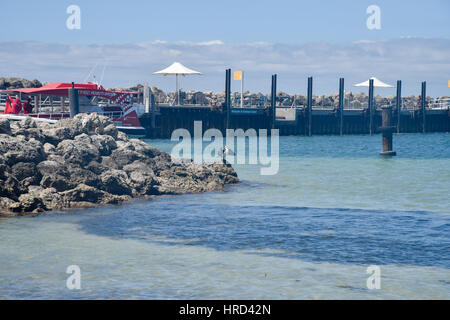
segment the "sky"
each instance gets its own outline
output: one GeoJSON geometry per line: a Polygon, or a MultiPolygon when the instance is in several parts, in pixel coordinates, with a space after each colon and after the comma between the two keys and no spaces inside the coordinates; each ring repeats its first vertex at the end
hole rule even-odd
{"type": "MultiPolygon", "coordinates": [[[[450,0],[406,1],[355,0],[277,1],[228,0],[152,1],[133,0],[123,1],[99,0],[7,1],[1,0],[1,11],[11,13],[0,21],[0,76],[13,76],[38,79],[42,81],[83,81],[92,73],[106,86],[126,86],[146,82],[166,90],[174,90],[174,79],[151,74],[177,61],[202,72],[203,76],[194,76],[181,80],[182,89],[223,91],[225,69],[244,70],[244,85],[247,90],[266,93],[270,91],[271,74],[278,74],[278,90],[290,93],[305,93],[307,77],[314,76],[314,94],[336,93],[339,77],[345,77],[347,91],[357,92],[362,90],[351,85],[373,76],[392,84],[401,78],[404,94],[420,94],[420,81],[427,81],[428,93],[433,96],[450,95],[448,84],[450,77],[450,0]],[[70,5],[78,5],[81,11],[81,29],[69,30],[65,21],[71,16],[66,11],[70,5]],[[371,15],[365,12],[371,4],[380,7],[380,29],[368,30],[366,22],[371,15]]],[[[393,95],[396,89],[378,89],[378,94],[393,95]]],[[[232,81],[233,90],[239,90],[241,84],[232,81]]]]}

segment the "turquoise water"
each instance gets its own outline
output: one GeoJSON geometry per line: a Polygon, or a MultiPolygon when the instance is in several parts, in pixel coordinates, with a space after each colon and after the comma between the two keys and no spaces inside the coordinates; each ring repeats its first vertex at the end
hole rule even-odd
{"type": "MultiPolygon", "coordinates": [[[[406,134],[394,136],[394,148],[399,156],[389,159],[380,157],[381,136],[350,136],[280,137],[280,170],[276,176],[260,176],[258,166],[234,165],[242,182],[222,192],[165,197],[149,201],[138,201],[115,207],[107,207],[31,217],[0,219],[0,298],[155,298],[214,299],[219,298],[256,299],[387,299],[450,299],[450,134],[406,134]],[[81,270],[81,290],[66,289],[66,267],[77,264],[81,270]],[[368,290],[366,268],[371,265],[379,266],[381,271],[381,290],[368,290]]],[[[169,152],[174,144],[167,140],[149,140],[148,143],[169,152]]]]}

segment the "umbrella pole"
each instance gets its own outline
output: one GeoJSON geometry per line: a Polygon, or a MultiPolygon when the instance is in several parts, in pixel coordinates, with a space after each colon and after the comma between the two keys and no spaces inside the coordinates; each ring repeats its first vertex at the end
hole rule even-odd
{"type": "Polygon", "coordinates": [[[178,74],[176,74],[176,86],[177,100],[177,104],[180,105],[180,98],[179,85],[178,74]]]}

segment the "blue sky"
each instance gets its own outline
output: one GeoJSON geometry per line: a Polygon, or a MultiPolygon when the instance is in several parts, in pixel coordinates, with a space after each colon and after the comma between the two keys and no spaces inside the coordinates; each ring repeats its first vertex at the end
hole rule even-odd
{"type": "Polygon", "coordinates": [[[306,76],[313,75],[317,80],[314,86],[318,94],[335,92],[338,77],[345,76],[348,83],[365,80],[373,75],[390,82],[400,79],[411,84],[404,89],[406,93],[419,93],[420,81],[428,80],[430,95],[450,95],[447,82],[450,78],[450,22],[450,0],[406,1],[402,0],[388,1],[366,0],[314,1],[242,1],[203,1],[145,1],[139,0],[117,1],[92,0],[42,1],[6,2],[1,4],[2,12],[8,12],[11,19],[0,18],[0,76],[14,75],[51,81],[83,80],[95,64],[106,65],[104,85],[126,85],[146,81],[167,90],[173,88],[173,81],[150,75],[154,71],[159,70],[174,61],[179,61],[203,72],[204,76],[185,80],[182,84],[184,89],[223,90],[223,72],[226,67],[246,70],[246,88],[255,91],[269,92],[270,86],[270,74],[279,73],[280,90],[303,93],[306,76]],[[366,26],[366,8],[373,3],[381,8],[381,30],[369,30],[366,26]],[[81,7],[81,30],[66,29],[67,8],[71,3],[81,7]]]}

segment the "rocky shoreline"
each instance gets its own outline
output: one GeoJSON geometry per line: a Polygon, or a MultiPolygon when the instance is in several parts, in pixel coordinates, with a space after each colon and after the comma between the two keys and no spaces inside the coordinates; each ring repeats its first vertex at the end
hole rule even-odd
{"type": "Polygon", "coordinates": [[[126,134],[119,132],[110,119],[93,113],[89,115],[81,114],[72,119],[63,120],[53,125],[36,121],[31,118],[17,122],[0,119],[0,215],[20,215],[33,214],[45,211],[92,207],[100,205],[117,204],[133,199],[175,194],[194,193],[222,190],[225,186],[239,181],[236,173],[230,165],[220,163],[202,164],[174,161],[169,154],[158,150],[140,140],[128,138],[126,134]]]}

